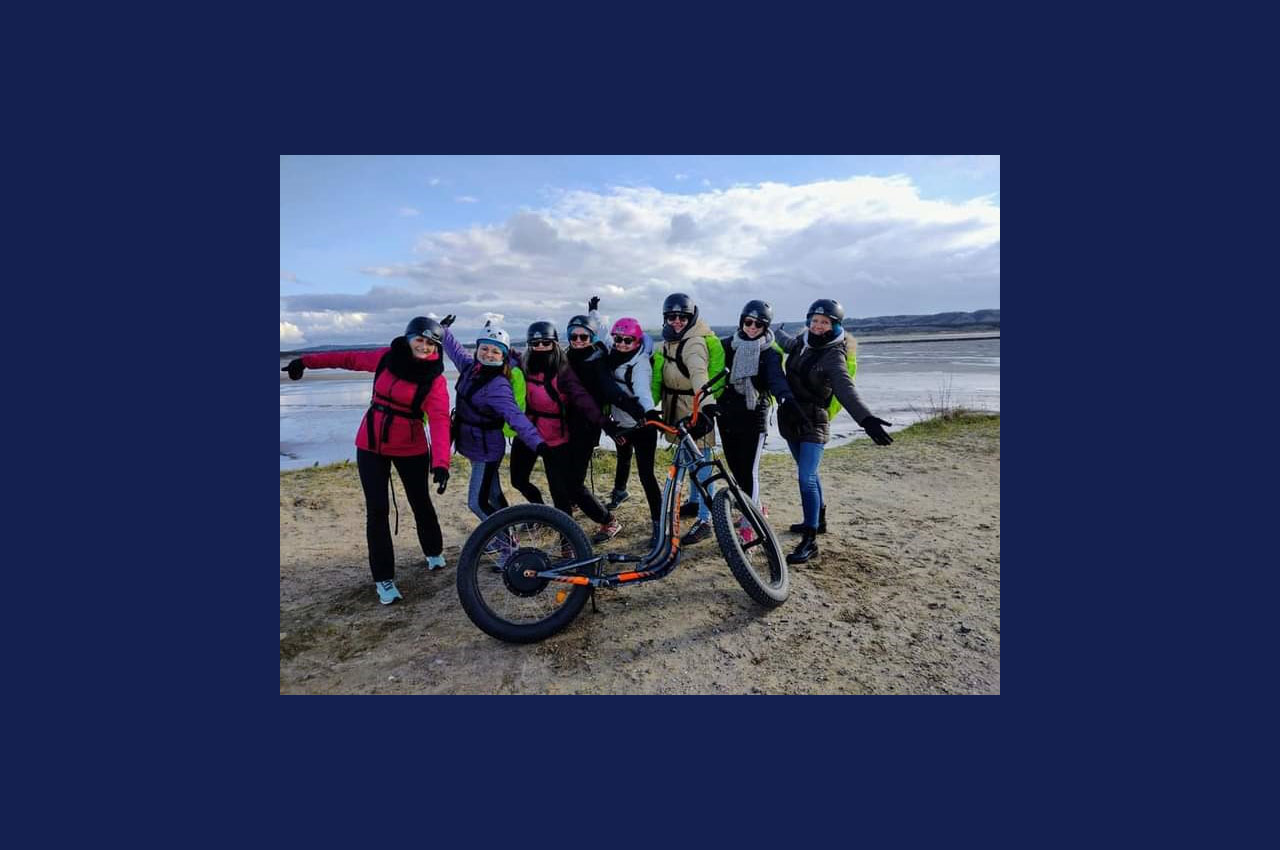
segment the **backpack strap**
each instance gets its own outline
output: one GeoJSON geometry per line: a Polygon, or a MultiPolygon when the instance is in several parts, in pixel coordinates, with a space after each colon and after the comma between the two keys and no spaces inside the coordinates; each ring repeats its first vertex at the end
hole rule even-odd
{"type": "Polygon", "coordinates": [[[464,414],[460,404],[455,408],[461,420],[466,424],[486,430],[493,430],[501,428],[504,422],[502,418],[490,418],[481,416],[473,401],[474,396],[486,385],[495,378],[496,374],[486,376],[482,379],[473,380],[468,387],[469,392],[463,393],[461,389],[464,374],[460,374],[455,387],[455,395],[459,402],[465,401],[470,413],[464,414]]]}

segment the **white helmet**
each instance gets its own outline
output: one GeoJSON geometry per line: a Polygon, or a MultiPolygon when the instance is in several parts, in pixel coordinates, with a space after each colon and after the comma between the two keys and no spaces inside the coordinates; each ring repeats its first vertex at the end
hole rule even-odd
{"type": "Polygon", "coordinates": [[[510,341],[508,333],[503,328],[486,325],[485,331],[480,336],[477,340],[477,345],[484,344],[500,345],[504,351],[509,351],[510,347],[510,341]]]}

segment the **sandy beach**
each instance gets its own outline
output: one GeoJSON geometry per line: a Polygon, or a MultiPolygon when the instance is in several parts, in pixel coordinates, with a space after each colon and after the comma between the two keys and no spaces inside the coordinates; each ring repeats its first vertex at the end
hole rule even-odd
{"type": "MultiPolygon", "coordinates": [[[[396,481],[400,509],[396,577],[405,599],[389,607],[378,604],[368,566],[362,492],[353,462],[280,473],[280,693],[565,694],[779,694],[1000,693],[1000,417],[976,416],[953,421],[922,423],[896,433],[894,445],[878,448],[865,439],[827,451],[821,470],[828,506],[829,533],[818,537],[821,554],[808,564],[792,566],[792,595],[779,609],[763,610],[736,584],[713,537],[690,548],[672,576],[621,590],[601,591],[566,630],[536,645],[508,645],[486,635],[467,618],[458,600],[454,565],[464,542],[478,521],[465,507],[468,462],[455,456],[449,490],[441,497],[431,490],[444,534],[447,568],[427,573],[401,485],[396,481]]],[[[786,552],[800,539],[786,528],[802,518],[791,457],[768,454],[761,462],[763,500],[786,552]]],[[[641,488],[633,473],[630,499],[618,509],[624,533],[600,549],[640,552],[650,526],[641,488]]],[[[612,484],[612,454],[603,453],[596,459],[596,492],[606,495],[612,484]]],[[[504,463],[503,488],[512,503],[522,500],[510,485],[504,463]]],[[[540,470],[533,480],[547,492],[540,470]]]]}

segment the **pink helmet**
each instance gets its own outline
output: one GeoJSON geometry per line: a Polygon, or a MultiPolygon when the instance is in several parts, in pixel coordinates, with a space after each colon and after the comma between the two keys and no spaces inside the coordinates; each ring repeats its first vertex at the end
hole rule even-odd
{"type": "Polygon", "coordinates": [[[612,325],[611,334],[620,334],[632,336],[639,340],[643,338],[643,331],[640,324],[637,319],[630,317],[621,317],[612,325]]]}

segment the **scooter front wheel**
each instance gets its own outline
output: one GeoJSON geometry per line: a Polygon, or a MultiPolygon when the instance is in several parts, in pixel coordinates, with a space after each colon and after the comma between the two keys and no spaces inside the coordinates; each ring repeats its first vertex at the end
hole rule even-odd
{"type": "Polygon", "coordinates": [[[717,541],[734,577],[754,600],[765,607],[773,608],[782,604],[789,596],[789,572],[778,541],[769,523],[752,500],[738,489],[725,487],[718,490],[712,500],[712,518],[717,541]],[[749,531],[748,539],[744,540],[744,531],[749,531]]]}

